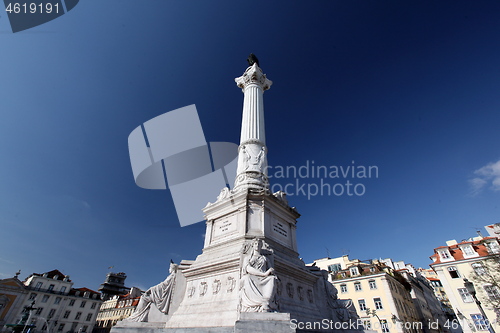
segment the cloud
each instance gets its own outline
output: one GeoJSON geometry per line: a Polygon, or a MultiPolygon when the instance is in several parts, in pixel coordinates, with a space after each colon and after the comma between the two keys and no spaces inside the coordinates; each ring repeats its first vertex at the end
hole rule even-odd
{"type": "Polygon", "coordinates": [[[15,263],[11,261],[0,257],[0,262],[4,262],[9,264],[13,264],[15,263]]]}
{"type": "Polygon", "coordinates": [[[493,191],[500,191],[500,160],[490,163],[474,171],[475,177],[469,180],[469,183],[471,187],[471,194],[474,196],[480,193],[483,189],[489,185],[491,185],[489,188],[493,191]]]}

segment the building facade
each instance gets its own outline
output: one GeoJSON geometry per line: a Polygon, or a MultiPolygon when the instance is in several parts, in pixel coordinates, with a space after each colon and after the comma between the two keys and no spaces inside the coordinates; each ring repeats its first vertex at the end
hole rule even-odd
{"type": "Polygon", "coordinates": [[[111,329],[119,321],[127,318],[132,314],[139,303],[140,298],[143,292],[138,288],[132,287],[127,295],[117,295],[108,300],[103,302],[98,313],[95,327],[93,333],[108,333],[111,329]]]}
{"type": "Polygon", "coordinates": [[[448,322],[452,321],[457,319],[455,313],[444,288],[435,271],[431,269],[427,269],[419,268],[418,272],[429,281],[434,293],[434,295],[440,303],[441,309],[445,315],[448,322]]]}
{"type": "MultiPolygon", "coordinates": [[[[500,246],[498,236],[483,237],[478,231],[479,236],[459,242],[453,240],[446,242],[446,246],[441,246],[434,249],[434,254],[430,257],[434,262],[430,265],[437,274],[455,312],[458,321],[461,325],[465,333],[492,331],[492,327],[489,327],[488,322],[496,322],[498,328],[500,295],[499,281],[500,266],[499,262],[500,254],[500,246]],[[475,294],[468,291],[464,278],[474,283],[475,294]],[[481,304],[476,303],[475,296],[481,304]]],[[[490,235],[494,235],[498,228],[498,224],[486,227],[490,235]]]]}
{"type": "Polygon", "coordinates": [[[30,312],[27,324],[35,326],[31,329],[32,333],[40,332],[61,333],[77,332],[82,333],[92,331],[102,301],[99,293],[87,288],[73,288],[73,283],[68,276],[63,274],[58,269],[41,274],[33,273],[23,281],[18,280],[18,274],[13,278],[0,280],[0,300],[9,301],[0,310],[0,332],[6,332],[10,330],[4,325],[18,323],[23,315],[24,308],[31,305],[35,308],[30,312]]]}
{"type": "Polygon", "coordinates": [[[415,333],[424,332],[421,324],[410,293],[411,287],[404,277],[391,267],[380,261],[374,260],[367,262],[357,260],[350,260],[346,254],[342,257],[319,259],[314,262],[315,265],[329,272],[330,281],[337,289],[339,293],[339,298],[352,300],[365,329],[374,330],[380,333],[415,333]]]}

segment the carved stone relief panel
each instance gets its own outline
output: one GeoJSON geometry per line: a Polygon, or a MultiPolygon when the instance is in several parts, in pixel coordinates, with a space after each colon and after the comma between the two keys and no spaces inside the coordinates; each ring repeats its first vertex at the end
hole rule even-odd
{"type": "Polygon", "coordinates": [[[297,293],[300,300],[304,300],[303,289],[303,287],[299,286],[297,288],[297,293]]]}
{"type": "Polygon", "coordinates": [[[307,294],[308,301],[311,303],[313,303],[314,299],[313,297],[313,293],[312,289],[308,289],[307,294]]]}
{"type": "Polygon", "coordinates": [[[236,284],[236,279],[234,277],[230,276],[229,276],[226,283],[227,287],[227,291],[228,293],[232,292],[235,288],[236,284]]]}
{"type": "Polygon", "coordinates": [[[293,284],[289,282],[288,282],[286,286],[287,293],[290,298],[293,298],[294,296],[294,291],[293,284]]]}
{"type": "Polygon", "coordinates": [[[200,285],[200,296],[204,296],[206,294],[208,287],[208,286],[207,282],[201,282],[200,285]]]}
{"type": "Polygon", "coordinates": [[[188,297],[190,298],[194,296],[196,289],[196,287],[194,286],[192,286],[188,288],[187,293],[188,297]]]}
{"type": "Polygon", "coordinates": [[[278,296],[281,296],[282,295],[282,291],[283,287],[282,283],[280,279],[278,279],[276,285],[276,291],[278,296]]]}
{"type": "Polygon", "coordinates": [[[213,292],[213,294],[217,294],[220,291],[221,287],[221,281],[217,279],[216,278],[213,282],[212,286],[213,292]]]}

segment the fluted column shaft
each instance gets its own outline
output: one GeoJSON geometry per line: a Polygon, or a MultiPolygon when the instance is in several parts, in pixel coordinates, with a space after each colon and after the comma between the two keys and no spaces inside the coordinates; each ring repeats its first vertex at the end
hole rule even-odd
{"type": "Polygon", "coordinates": [[[263,92],[271,87],[272,82],[266,78],[261,69],[255,64],[252,66],[248,67],[243,76],[235,79],[238,87],[242,88],[244,95],[243,111],[241,133],[238,160],[237,176],[234,187],[234,191],[248,189],[260,191],[269,189],[269,184],[267,176],[267,149],[265,143],[265,134],[264,115],[263,92]]]}

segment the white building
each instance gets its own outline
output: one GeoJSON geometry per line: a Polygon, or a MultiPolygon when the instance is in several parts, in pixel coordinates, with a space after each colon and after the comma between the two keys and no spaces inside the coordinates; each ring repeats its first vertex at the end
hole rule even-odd
{"type": "MultiPolygon", "coordinates": [[[[499,280],[499,268],[498,257],[500,253],[500,246],[498,237],[484,237],[479,233],[478,237],[473,238],[459,242],[455,240],[447,241],[446,245],[434,249],[434,254],[430,257],[434,262],[430,265],[437,274],[440,280],[458,319],[465,333],[489,331],[486,319],[494,323],[498,318],[500,297],[499,280]],[[481,307],[476,302],[464,283],[466,278],[475,284],[476,298],[481,302],[481,307]],[[482,307],[484,315],[480,312],[482,307]]],[[[493,236],[498,228],[498,224],[485,227],[493,236]]]]}
{"type": "Polygon", "coordinates": [[[18,323],[21,319],[24,307],[33,304],[35,308],[30,314],[27,324],[36,326],[31,330],[32,333],[41,332],[59,333],[76,332],[82,333],[86,332],[90,333],[93,329],[99,308],[102,301],[99,293],[87,288],[73,288],[73,283],[68,277],[56,269],[42,274],[34,273],[21,282],[18,278],[18,274],[13,278],[0,280],[0,300],[4,300],[4,305],[0,310],[0,331],[5,332],[10,330],[4,325],[18,323]]]}

